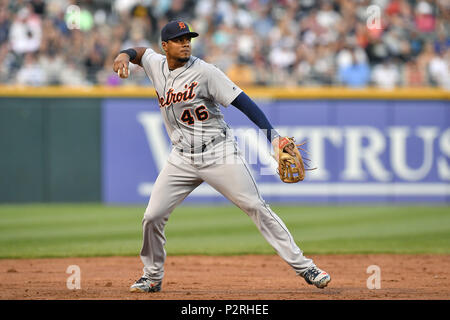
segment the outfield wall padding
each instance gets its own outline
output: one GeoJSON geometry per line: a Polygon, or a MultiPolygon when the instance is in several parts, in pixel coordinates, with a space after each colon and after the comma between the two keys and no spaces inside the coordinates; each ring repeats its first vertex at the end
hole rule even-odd
{"type": "MultiPolygon", "coordinates": [[[[309,141],[307,148],[313,152],[312,157],[319,170],[308,174],[304,182],[292,186],[281,183],[268,163],[267,141],[259,138],[255,127],[241,112],[231,107],[223,109],[225,119],[236,132],[236,137],[251,167],[264,198],[269,202],[349,203],[354,202],[419,202],[450,203],[450,92],[436,88],[387,90],[373,89],[352,90],[347,88],[247,88],[246,92],[253,97],[280,133],[309,141]],[[252,151],[248,143],[261,149],[252,151]]],[[[163,125],[154,89],[129,87],[115,88],[102,87],[76,88],[57,87],[33,88],[0,87],[0,202],[102,202],[110,204],[146,204],[155,180],[170,150],[170,143],[163,125]]],[[[222,196],[203,185],[185,200],[193,203],[228,202],[222,196]]]]}
{"type": "Polygon", "coordinates": [[[45,188],[47,177],[44,169],[46,161],[45,157],[46,151],[46,146],[44,143],[44,108],[41,107],[41,101],[32,99],[20,98],[13,99],[1,99],[0,110],[0,202],[30,202],[43,201],[45,198],[45,188]]]}
{"type": "Polygon", "coordinates": [[[101,146],[100,134],[101,112],[99,99],[79,98],[0,98],[0,202],[96,202],[101,200],[101,172],[100,168],[101,146]]]}

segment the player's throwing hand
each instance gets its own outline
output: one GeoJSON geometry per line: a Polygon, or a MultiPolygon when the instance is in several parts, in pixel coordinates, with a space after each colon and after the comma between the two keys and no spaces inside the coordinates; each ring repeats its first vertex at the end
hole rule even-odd
{"type": "Polygon", "coordinates": [[[129,67],[130,57],[128,54],[124,53],[120,53],[116,58],[114,61],[113,66],[113,71],[117,73],[120,78],[128,78],[129,74],[129,67]]]}

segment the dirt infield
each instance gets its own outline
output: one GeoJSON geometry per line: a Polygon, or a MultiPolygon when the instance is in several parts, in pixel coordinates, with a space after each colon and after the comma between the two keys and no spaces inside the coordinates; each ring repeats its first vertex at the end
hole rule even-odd
{"type": "Polygon", "coordinates": [[[330,273],[332,280],[328,287],[322,290],[308,285],[278,256],[249,255],[228,257],[208,256],[168,256],[166,263],[166,273],[163,283],[163,291],[159,293],[147,294],[128,292],[128,288],[141,274],[142,266],[139,257],[73,258],[0,260],[0,300],[67,299],[106,299],[135,300],[139,299],[162,300],[302,300],[315,299],[322,300],[335,299],[339,300],[400,299],[450,299],[450,255],[322,255],[312,256],[316,264],[330,273]],[[67,280],[71,275],[65,272],[70,265],[78,265],[81,272],[80,282],[81,288],[73,290],[67,289],[67,280]],[[367,286],[367,279],[374,273],[367,273],[367,268],[373,264],[380,268],[381,288],[369,290],[367,286]]]}

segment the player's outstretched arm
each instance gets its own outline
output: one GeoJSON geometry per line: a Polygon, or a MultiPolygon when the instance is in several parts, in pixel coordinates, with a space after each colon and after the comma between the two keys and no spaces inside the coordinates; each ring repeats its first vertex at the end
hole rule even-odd
{"type": "Polygon", "coordinates": [[[249,96],[245,92],[241,92],[235,99],[231,104],[242,112],[253,122],[261,129],[265,131],[267,139],[271,142],[277,137],[279,136],[278,132],[275,130],[263,112],[249,96]]]}
{"type": "Polygon", "coordinates": [[[278,161],[279,157],[280,143],[280,135],[273,127],[263,112],[249,96],[244,93],[246,92],[241,92],[235,99],[231,104],[241,111],[253,122],[261,129],[265,131],[267,139],[271,142],[274,150],[274,158],[278,161]]]}
{"type": "Polygon", "coordinates": [[[147,48],[143,47],[139,47],[135,48],[132,48],[121,51],[115,59],[113,63],[113,70],[122,78],[127,78],[129,74],[128,65],[129,67],[129,62],[142,66],[141,60],[147,48]]]}

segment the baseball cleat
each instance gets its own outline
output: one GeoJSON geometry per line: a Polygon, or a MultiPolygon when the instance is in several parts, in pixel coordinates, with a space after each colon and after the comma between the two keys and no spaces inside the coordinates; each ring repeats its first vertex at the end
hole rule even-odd
{"type": "Polygon", "coordinates": [[[153,281],[145,277],[142,277],[134,283],[130,288],[130,292],[157,292],[161,291],[161,283],[163,282],[159,281],[160,282],[153,281]]]}
{"type": "Polygon", "coordinates": [[[331,280],[331,279],[330,275],[326,272],[320,269],[315,266],[308,268],[302,275],[307,283],[315,286],[322,289],[326,287],[331,280]]]}

